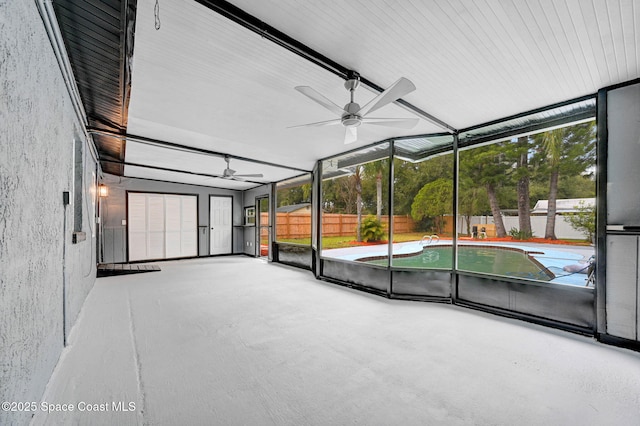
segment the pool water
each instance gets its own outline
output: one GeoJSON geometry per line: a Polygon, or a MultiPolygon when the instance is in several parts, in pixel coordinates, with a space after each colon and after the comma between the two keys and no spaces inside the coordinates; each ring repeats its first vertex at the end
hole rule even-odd
{"type": "MultiPolygon", "coordinates": [[[[548,281],[554,278],[546,268],[534,260],[521,249],[486,246],[458,246],[458,270],[532,279],[548,281]]],[[[392,259],[392,266],[407,268],[435,268],[452,269],[452,246],[435,246],[425,248],[422,253],[408,256],[397,256],[392,259]]],[[[387,258],[364,260],[368,263],[387,266],[387,258]]]]}

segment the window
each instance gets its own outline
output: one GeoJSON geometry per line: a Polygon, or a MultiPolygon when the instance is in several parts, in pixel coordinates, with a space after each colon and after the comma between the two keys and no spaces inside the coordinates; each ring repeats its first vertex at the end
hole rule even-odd
{"type": "Polygon", "coordinates": [[[312,216],[311,205],[311,175],[304,175],[300,177],[276,183],[276,241],[293,244],[311,245],[312,216]]]}
{"type": "Polygon", "coordinates": [[[453,269],[453,239],[454,227],[453,206],[454,200],[453,195],[454,183],[453,179],[454,159],[452,148],[454,138],[450,135],[408,139],[397,141],[394,145],[394,225],[393,229],[392,266],[396,268],[453,269]]]}
{"type": "Polygon", "coordinates": [[[251,226],[255,226],[255,206],[251,206],[249,207],[245,207],[244,210],[244,225],[251,226]]]}
{"type": "Polygon", "coordinates": [[[595,253],[592,241],[595,224],[595,121],[582,121],[578,123],[531,134],[522,135],[488,144],[466,148],[459,152],[458,229],[458,245],[457,270],[572,285],[584,286],[590,269],[590,260],[595,253]]]}
{"type": "Polygon", "coordinates": [[[384,264],[388,263],[389,183],[389,143],[383,143],[375,146],[323,161],[322,166],[321,215],[321,248],[323,256],[345,260],[365,262],[377,260],[384,264]]]}

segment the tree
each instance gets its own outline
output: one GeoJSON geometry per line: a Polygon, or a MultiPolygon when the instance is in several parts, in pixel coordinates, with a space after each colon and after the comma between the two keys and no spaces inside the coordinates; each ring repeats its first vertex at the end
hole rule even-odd
{"type": "Polygon", "coordinates": [[[381,219],[383,206],[383,177],[388,176],[388,161],[385,159],[363,165],[363,175],[368,182],[370,176],[375,178],[376,196],[376,218],[380,223],[381,219]]]}
{"type": "Polygon", "coordinates": [[[466,228],[469,233],[471,232],[471,217],[474,215],[480,214],[483,209],[483,205],[482,201],[487,199],[486,193],[482,187],[476,186],[470,178],[461,176],[459,180],[458,201],[459,214],[464,217],[466,224],[466,228]]]}
{"type": "Polygon", "coordinates": [[[414,220],[419,221],[427,217],[435,218],[436,233],[443,233],[444,217],[445,214],[450,213],[453,200],[453,188],[451,179],[440,178],[436,180],[428,183],[423,186],[414,199],[411,210],[411,214],[414,220]]]}
{"type": "Polygon", "coordinates": [[[311,184],[307,183],[292,187],[278,189],[276,195],[277,205],[278,207],[291,205],[303,203],[311,201],[311,184]]]}
{"type": "MultiPolygon", "coordinates": [[[[596,196],[595,189],[595,181],[592,176],[584,175],[572,175],[566,176],[560,175],[558,183],[558,199],[577,198],[592,198],[596,196]]],[[[543,199],[547,199],[549,188],[548,175],[542,183],[538,177],[535,181],[532,180],[530,188],[531,199],[536,200],[543,199]]],[[[536,177],[534,174],[532,177],[536,177]]]]}
{"type": "MultiPolygon", "coordinates": [[[[560,193],[559,182],[563,181],[561,177],[574,177],[584,175],[595,163],[595,121],[588,122],[553,130],[534,136],[538,146],[539,156],[541,162],[540,171],[548,176],[549,187],[547,219],[545,234],[545,238],[556,239],[555,232],[555,226],[558,194],[560,193]]],[[[592,189],[592,185],[587,185],[592,189]]]]}
{"type": "Polygon", "coordinates": [[[363,206],[362,196],[363,192],[363,167],[360,165],[349,168],[350,173],[334,179],[327,179],[322,182],[322,206],[325,212],[344,214],[357,214],[357,220],[356,237],[357,241],[361,241],[361,230],[363,206]]]}
{"type": "MultiPolygon", "coordinates": [[[[376,171],[376,217],[378,222],[382,221],[381,220],[382,208],[382,168],[378,167],[376,171]]],[[[380,166],[382,162],[375,162],[376,165],[380,166]]]]}
{"type": "Polygon", "coordinates": [[[323,211],[327,213],[346,214],[356,214],[356,198],[355,183],[352,177],[353,169],[351,169],[350,173],[346,173],[339,177],[322,180],[322,198],[321,202],[323,211]]]}
{"type": "MultiPolygon", "coordinates": [[[[434,156],[418,162],[413,162],[402,160],[396,158],[394,162],[394,214],[411,214],[411,206],[415,197],[424,185],[439,178],[453,179],[453,154],[446,154],[434,156]]],[[[453,204],[451,204],[449,213],[453,212],[453,204]]]]}
{"type": "Polygon", "coordinates": [[[582,201],[580,201],[579,206],[576,206],[577,212],[564,216],[564,220],[570,224],[572,228],[584,234],[588,241],[593,241],[596,229],[596,210],[595,206],[588,206],[582,201]]]}
{"type": "Polygon", "coordinates": [[[529,189],[530,181],[529,177],[530,173],[528,161],[529,155],[529,140],[528,136],[519,137],[516,143],[516,150],[517,158],[515,175],[516,173],[517,182],[516,186],[517,190],[517,197],[519,225],[519,231],[525,235],[532,235],[530,212],[530,193],[529,189]]]}
{"type": "Polygon", "coordinates": [[[498,199],[498,190],[507,180],[507,171],[511,165],[503,152],[505,144],[503,142],[490,145],[484,146],[461,152],[459,165],[460,169],[460,175],[472,180],[476,186],[481,187],[485,189],[496,228],[496,233],[498,237],[502,237],[506,236],[506,232],[498,199]]]}
{"type": "Polygon", "coordinates": [[[357,217],[356,240],[360,243],[362,240],[361,232],[362,222],[362,166],[356,166],[354,173],[351,177],[353,181],[356,194],[356,211],[357,217]]]}
{"type": "Polygon", "coordinates": [[[544,238],[553,240],[557,239],[555,232],[555,223],[558,185],[559,167],[564,136],[564,129],[556,129],[543,133],[542,143],[547,159],[550,168],[549,189],[547,219],[544,238]]]}
{"type": "Polygon", "coordinates": [[[496,228],[496,233],[497,237],[506,237],[506,232],[499,205],[497,197],[496,188],[495,183],[486,183],[486,190],[492,214],[496,228]]]}

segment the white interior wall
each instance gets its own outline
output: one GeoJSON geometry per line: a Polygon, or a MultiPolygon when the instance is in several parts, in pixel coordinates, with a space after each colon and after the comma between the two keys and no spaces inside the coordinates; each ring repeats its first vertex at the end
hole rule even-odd
{"type": "MultiPolygon", "coordinates": [[[[66,282],[66,330],[71,328],[95,279],[95,245],[91,200],[93,175],[95,164],[84,141],[84,195],[82,232],[86,233],[86,241],[72,244],[74,205],[74,138],[83,138],[61,73],[35,2],[25,2],[0,2],[0,200],[0,401],[39,401],[63,348],[63,287],[66,282]],[[65,208],[63,204],[63,191],[70,191],[71,204],[65,208]]],[[[0,411],[0,424],[27,424],[33,413],[0,411]]]]}

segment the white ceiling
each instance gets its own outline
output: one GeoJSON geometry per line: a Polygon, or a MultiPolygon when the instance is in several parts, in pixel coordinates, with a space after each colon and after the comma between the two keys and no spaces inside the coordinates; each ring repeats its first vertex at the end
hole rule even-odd
{"type": "MultiPolygon", "coordinates": [[[[188,172],[187,174],[196,174],[183,179],[188,179],[188,183],[234,189],[248,189],[266,183],[277,181],[304,174],[304,171],[297,171],[234,158],[230,158],[229,167],[239,175],[246,174],[262,174],[268,177],[246,177],[247,182],[229,181],[220,177],[227,166],[224,157],[162,147],[133,141],[128,141],[127,146],[127,163],[147,165],[155,169],[147,171],[156,179],[161,178],[166,168],[188,172]]],[[[138,177],[146,170],[142,167],[132,166],[126,166],[127,176],[131,176],[135,169],[138,177]]]]}
{"type": "MultiPolygon", "coordinates": [[[[416,0],[278,1],[231,0],[234,5],[384,88],[403,76],[411,79],[418,89],[403,99],[454,127],[459,129],[594,93],[600,88],[640,77],[640,3],[636,0],[448,0],[422,1],[416,0]]],[[[309,171],[317,160],[390,137],[443,132],[443,128],[423,119],[412,131],[376,126],[359,127],[359,142],[344,146],[342,126],[286,129],[294,125],[332,119],[332,114],[294,90],[295,85],[309,85],[341,106],[349,101],[342,79],[191,0],[159,0],[161,29],[155,30],[154,0],[138,0],[128,133],[309,171]]],[[[180,170],[219,174],[224,167],[223,160],[204,160],[202,154],[175,153],[156,147],[128,142],[126,161],[180,170]]],[[[127,166],[124,175],[193,183],[226,187],[239,183],[191,175],[127,166]]],[[[266,183],[298,175],[301,170],[290,170],[233,160],[232,167],[240,173],[264,173],[266,183]]],[[[410,110],[391,104],[374,113],[378,117],[415,117],[410,110]]],[[[376,95],[361,86],[356,93],[356,101],[362,105],[376,95]]]]}

